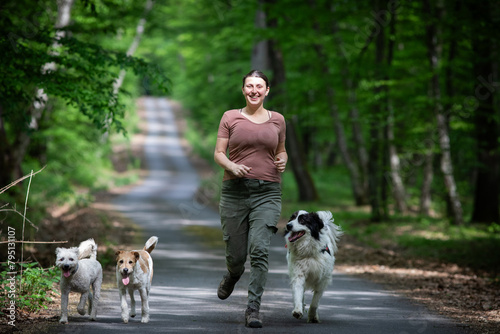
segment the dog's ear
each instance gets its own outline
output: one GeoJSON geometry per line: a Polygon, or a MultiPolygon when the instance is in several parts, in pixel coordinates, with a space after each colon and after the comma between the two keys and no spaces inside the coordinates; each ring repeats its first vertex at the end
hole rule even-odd
{"type": "Polygon", "coordinates": [[[124,252],[125,251],[119,250],[115,252],[116,260],[118,260],[118,256],[124,252]]]}
{"type": "Polygon", "coordinates": [[[297,211],[293,213],[291,217],[290,217],[288,221],[290,222],[297,218],[299,211],[297,211]]]}
{"type": "Polygon", "coordinates": [[[316,212],[312,212],[307,215],[307,225],[309,228],[311,232],[311,236],[316,239],[319,240],[320,238],[319,234],[320,234],[321,229],[325,227],[323,221],[316,212]]]}
{"type": "Polygon", "coordinates": [[[334,220],[330,211],[317,211],[318,216],[322,219],[325,224],[332,223],[334,222],[334,220]]]}
{"type": "Polygon", "coordinates": [[[139,261],[140,256],[139,252],[135,252],[133,253],[137,262],[138,259],[139,261]]]}

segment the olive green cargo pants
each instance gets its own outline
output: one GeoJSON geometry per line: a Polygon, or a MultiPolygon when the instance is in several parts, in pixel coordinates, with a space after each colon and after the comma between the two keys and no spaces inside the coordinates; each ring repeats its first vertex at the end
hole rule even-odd
{"type": "Polygon", "coordinates": [[[262,296],[267,279],[269,248],[271,237],[277,230],[276,226],[281,212],[281,189],[279,183],[252,179],[242,179],[228,180],[223,182],[219,209],[224,240],[226,244],[226,265],[230,274],[235,277],[242,276],[247,256],[249,254],[251,267],[248,291],[248,306],[259,310],[262,296]]]}

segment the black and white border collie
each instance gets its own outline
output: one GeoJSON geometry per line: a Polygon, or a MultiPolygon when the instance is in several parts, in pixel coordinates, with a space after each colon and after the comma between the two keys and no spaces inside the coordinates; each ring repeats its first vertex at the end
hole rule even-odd
{"type": "Polygon", "coordinates": [[[337,243],[342,233],[341,228],[333,223],[332,213],[328,211],[308,212],[301,210],[294,213],[286,226],[285,233],[286,246],[288,250],[287,255],[288,267],[293,296],[294,308],[291,314],[298,319],[302,318],[305,306],[304,299],[304,293],[306,289],[310,289],[314,292],[308,313],[308,322],[319,323],[318,307],[320,299],[331,281],[335,260],[334,255],[338,248],[337,243]]]}

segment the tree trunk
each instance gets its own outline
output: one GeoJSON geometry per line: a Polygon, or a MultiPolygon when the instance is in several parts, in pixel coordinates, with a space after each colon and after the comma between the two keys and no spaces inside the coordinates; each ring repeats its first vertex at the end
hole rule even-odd
{"type": "Polygon", "coordinates": [[[432,151],[432,143],[426,147],[426,152],[424,155],[424,164],[423,179],[421,191],[419,211],[421,215],[428,216],[430,215],[430,207],[432,202],[431,193],[431,189],[433,177],[433,160],[434,155],[432,151]]]}
{"type": "MultiPolygon", "coordinates": [[[[387,96],[387,107],[389,112],[386,129],[388,157],[390,169],[390,176],[396,210],[402,213],[406,213],[407,209],[406,200],[406,192],[400,172],[400,161],[395,143],[394,126],[394,112],[391,101],[389,99],[389,89],[386,84],[384,86],[387,96]]],[[[394,38],[389,38],[388,45],[388,51],[387,62],[388,68],[392,66],[394,47],[394,38]]],[[[391,17],[389,33],[391,37],[395,37],[396,15],[394,11],[391,17]]],[[[385,81],[389,81],[390,78],[386,75],[385,81]]]]}
{"type": "Polygon", "coordinates": [[[494,29],[490,16],[491,10],[489,2],[480,2],[473,4],[469,10],[474,15],[481,15],[479,20],[484,22],[478,22],[472,33],[472,46],[474,53],[474,75],[480,83],[475,88],[476,97],[478,101],[478,107],[475,112],[474,119],[477,147],[477,175],[474,194],[474,204],[472,218],[472,222],[483,223],[500,222],[499,211],[499,166],[500,162],[498,141],[499,135],[498,112],[495,108],[493,96],[499,86],[496,80],[498,73],[493,70],[492,55],[493,51],[491,46],[493,42],[490,29],[494,29]]]}
{"type": "MultiPolygon", "coordinates": [[[[348,170],[350,175],[351,185],[356,205],[360,206],[366,204],[367,200],[365,195],[367,195],[363,188],[363,181],[360,175],[359,170],[348,149],[347,140],[345,133],[343,124],[340,117],[337,105],[335,101],[335,91],[331,82],[328,79],[325,84],[327,101],[330,109],[330,114],[332,116],[336,139],[342,159],[348,170]]],[[[315,44],[315,50],[322,67],[322,71],[327,77],[331,72],[328,66],[328,60],[326,56],[322,44],[315,44]]],[[[319,27],[315,23],[315,28],[319,33],[319,27]]],[[[335,27],[334,29],[333,28],[335,34],[335,27]]]]}
{"type": "Polygon", "coordinates": [[[400,212],[404,213],[407,211],[406,198],[406,193],[400,171],[401,169],[400,165],[400,161],[395,144],[394,127],[394,123],[393,110],[391,105],[389,109],[390,114],[388,118],[387,127],[388,150],[389,156],[390,172],[390,176],[391,182],[393,189],[393,197],[394,195],[396,209],[400,212]]]}
{"type": "MultiPolygon", "coordinates": [[[[346,90],[347,90],[348,102],[350,106],[349,115],[352,128],[353,140],[356,146],[357,170],[360,171],[359,179],[356,183],[356,187],[359,187],[358,182],[360,182],[361,191],[357,190],[359,195],[355,197],[356,203],[360,205],[364,205],[369,204],[369,188],[368,177],[369,173],[368,166],[369,163],[368,154],[359,118],[359,113],[357,107],[356,89],[358,85],[358,81],[356,79],[352,79],[353,75],[350,71],[349,64],[349,60],[344,57],[345,56],[342,37],[338,33],[338,26],[336,22],[333,22],[332,27],[332,33],[338,47],[338,55],[339,59],[346,59],[345,63],[341,67],[341,77],[346,90]]],[[[324,11],[331,11],[334,17],[335,7],[328,3],[326,3],[328,7],[324,11]]],[[[369,44],[373,38],[375,33],[375,29],[368,39],[366,43],[369,44]]],[[[361,52],[360,57],[361,57],[363,52],[361,52]]],[[[346,163],[344,157],[344,163],[346,163]]]]}
{"type": "Polygon", "coordinates": [[[368,183],[367,179],[368,171],[368,155],[359,120],[359,113],[357,107],[357,101],[355,88],[353,87],[352,80],[348,78],[349,73],[345,73],[348,75],[344,76],[347,78],[345,85],[348,91],[348,99],[350,107],[349,114],[352,126],[353,136],[354,142],[356,146],[357,150],[356,149],[361,174],[363,193],[363,197],[364,199],[362,204],[367,204],[368,192],[368,183]]]}
{"type": "MultiPolygon", "coordinates": [[[[319,199],[317,191],[313,180],[309,172],[305,155],[298,136],[295,130],[295,125],[292,119],[288,118],[287,125],[287,141],[286,139],[287,152],[298,188],[299,196],[300,201],[315,201],[319,199]]],[[[284,115],[287,115],[286,80],[285,69],[283,60],[283,56],[277,45],[276,40],[268,40],[269,62],[273,75],[271,82],[271,88],[269,96],[270,101],[277,105],[284,115]]],[[[262,0],[264,13],[266,13],[266,5],[274,3],[274,0],[262,0]]],[[[265,19],[269,27],[275,27],[276,23],[275,19],[269,20],[265,19]]]]}
{"type": "Polygon", "coordinates": [[[286,130],[287,138],[286,143],[288,155],[295,178],[298,188],[299,201],[305,202],[318,200],[318,195],[311,176],[308,170],[306,160],[303,152],[304,152],[295,130],[296,126],[296,122],[294,117],[287,120],[287,126],[286,130]]]}
{"type": "MultiPolygon", "coordinates": [[[[371,222],[380,222],[382,218],[383,209],[381,205],[381,197],[379,193],[381,189],[381,179],[380,175],[383,175],[380,166],[381,162],[380,153],[383,137],[380,130],[380,121],[384,117],[380,117],[382,110],[380,103],[375,103],[372,107],[372,114],[369,123],[370,130],[369,130],[371,141],[369,151],[368,179],[369,187],[369,200],[371,208],[371,222]]],[[[375,35],[375,58],[376,76],[375,80],[381,80],[381,67],[383,66],[385,37],[383,27],[379,27],[380,31],[375,35]]],[[[374,90],[375,95],[379,96],[383,89],[379,84],[374,90]]],[[[375,0],[375,12],[378,13],[381,7],[379,0],[375,0]]]]}
{"type": "Polygon", "coordinates": [[[447,123],[447,119],[443,109],[441,98],[441,91],[439,83],[439,79],[438,70],[442,47],[439,41],[438,31],[433,19],[438,21],[442,19],[440,4],[437,5],[435,10],[432,10],[428,0],[424,0],[424,14],[428,15],[434,13],[426,28],[427,38],[428,54],[432,75],[430,83],[431,89],[431,93],[434,105],[434,111],[437,122],[437,127],[439,138],[439,144],[441,151],[441,170],[443,174],[446,187],[451,204],[451,208],[453,213],[453,219],[454,223],[459,225],[463,224],[463,215],[462,206],[459,197],[453,173],[453,166],[451,157],[450,142],[447,123]]]}
{"type": "MultiPolygon", "coordinates": [[[[271,69],[269,49],[269,44],[267,40],[262,40],[256,42],[253,47],[251,61],[251,65],[252,69],[257,69],[265,72],[271,69]]],[[[256,13],[254,26],[258,29],[267,29],[266,18],[266,14],[263,8],[263,1],[261,0],[259,2],[259,8],[256,13]]]]}
{"type": "Polygon", "coordinates": [[[352,159],[348,149],[347,142],[342,122],[340,119],[339,113],[333,97],[334,92],[332,87],[328,87],[327,91],[331,114],[333,119],[336,138],[339,150],[342,158],[349,172],[351,181],[351,185],[356,205],[364,205],[367,201],[363,187],[363,182],[359,172],[358,167],[352,159]]]}
{"type": "MultiPolygon", "coordinates": [[[[139,45],[141,39],[144,32],[146,21],[146,17],[152,9],[154,4],[154,0],[147,0],[146,3],[142,18],[140,19],[138,24],[136,28],[136,34],[130,46],[126,53],[127,56],[132,56],[135,52],[139,45]]],[[[125,78],[126,70],[122,69],[113,85],[113,97],[110,103],[112,104],[116,103],[118,94],[121,87],[125,78]]],[[[105,130],[101,139],[103,142],[107,139],[109,135],[111,124],[113,121],[113,114],[107,114],[105,122],[105,130]]]]}
{"type": "MultiPolygon", "coordinates": [[[[135,52],[139,45],[141,39],[144,32],[146,22],[146,18],[149,13],[152,9],[154,4],[154,0],[147,0],[144,11],[143,16],[140,20],[136,28],[136,34],[130,46],[126,53],[127,56],[132,56],[135,52]]],[[[123,68],[120,72],[119,76],[115,82],[113,86],[113,92],[115,96],[116,96],[123,83],[126,73],[126,72],[123,68]]]]}
{"type": "MultiPolygon", "coordinates": [[[[31,133],[38,129],[39,122],[43,115],[48,99],[48,97],[42,88],[35,88],[33,102],[27,109],[25,119],[30,120],[28,125],[20,128],[10,146],[6,139],[2,144],[3,162],[2,176],[1,180],[2,184],[8,184],[13,180],[23,176],[22,168],[22,163],[25,157],[31,142],[31,133]]],[[[55,50],[59,45],[57,41],[65,35],[65,31],[60,30],[69,24],[71,10],[74,0],[61,0],[57,2],[58,10],[58,15],[55,23],[56,35],[51,49],[55,50]]],[[[57,68],[54,62],[44,64],[40,70],[44,73],[48,71],[53,71],[57,68]]],[[[2,130],[3,132],[3,124],[1,124],[2,130]]],[[[56,55],[55,51],[51,51],[56,55]]]]}

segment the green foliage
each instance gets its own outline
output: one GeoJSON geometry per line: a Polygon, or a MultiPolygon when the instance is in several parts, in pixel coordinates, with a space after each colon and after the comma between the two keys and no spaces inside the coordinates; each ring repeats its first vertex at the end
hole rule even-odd
{"type": "MultiPolygon", "coordinates": [[[[340,166],[329,168],[323,168],[315,170],[311,173],[317,187],[318,192],[321,194],[319,202],[315,203],[303,203],[318,206],[316,207],[326,206],[330,207],[331,206],[340,207],[352,205],[353,201],[352,192],[348,173],[345,167],[340,166]]],[[[298,199],[296,182],[291,171],[287,170],[282,175],[282,186],[283,198],[285,202],[289,201],[296,204],[298,199]]]]}
{"type": "Polygon", "coordinates": [[[250,70],[249,56],[251,52],[253,38],[250,33],[254,31],[253,20],[248,20],[248,11],[253,12],[257,3],[242,1],[233,1],[227,2],[202,0],[204,1],[182,1],[173,6],[159,6],[151,20],[151,27],[144,43],[144,48],[141,54],[158,62],[158,66],[168,72],[169,77],[173,78],[172,94],[174,98],[182,100],[184,106],[189,109],[198,126],[202,136],[213,134],[224,111],[243,105],[244,101],[241,97],[241,77],[250,70]]]}
{"type": "Polygon", "coordinates": [[[195,153],[206,160],[214,164],[213,157],[214,150],[216,139],[216,133],[211,133],[204,136],[200,132],[197,122],[190,121],[188,125],[187,130],[185,134],[185,138],[190,142],[195,153]]]}
{"type": "Polygon", "coordinates": [[[2,288],[0,292],[0,304],[7,305],[11,300],[15,300],[17,309],[27,312],[36,312],[42,309],[47,309],[47,304],[53,301],[50,296],[51,292],[58,292],[53,285],[59,281],[60,277],[60,271],[55,267],[44,269],[39,267],[37,263],[30,263],[22,264],[23,269],[22,276],[19,270],[15,276],[11,275],[8,266],[4,262],[0,276],[0,285],[2,288]],[[15,289],[10,288],[11,277],[15,279],[15,289]]]}
{"type": "MultiPolygon", "coordinates": [[[[240,94],[241,77],[250,70],[253,47],[258,41],[272,39],[282,55],[286,74],[286,88],[281,100],[286,99],[286,107],[280,107],[280,99],[266,101],[266,107],[283,113],[286,118],[296,117],[300,138],[306,147],[310,166],[335,139],[331,109],[333,104],[338,110],[348,142],[349,151],[356,163],[357,146],[354,141],[350,111],[354,108],[359,112],[359,122],[367,147],[377,142],[386,150],[387,140],[382,134],[379,138],[371,138],[368,132],[370,122],[375,121],[381,132],[388,123],[389,105],[393,113],[395,145],[401,160],[403,181],[411,196],[407,201],[414,204],[419,201],[423,170],[422,157],[429,145],[435,156],[433,190],[436,207],[442,215],[446,215],[446,190],[438,161],[440,152],[433,98],[429,94],[430,80],[433,74],[428,58],[427,31],[429,23],[439,23],[441,52],[438,72],[444,111],[449,120],[450,137],[455,179],[459,181],[458,190],[468,217],[473,202],[474,176],[477,166],[475,128],[473,120],[479,99],[475,91],[479,83],[472,70],[475,58],[471,42],[471,32],[477,24],[469,15],[470,2],[458,5],[448,1],[443,2],[445,16],[440,21],[424,10],[422,3],[407,1],[380,3],[384,18],[374,12],[374,2],[364,1],[359,2],[303,1],[290,0],[262,2],[268,20],[266,28],[256,28],[254,20],[259,1],[212,1],[181,1],[174,6],[158,6],[158,11],[152,16],[150,29],[141,54],[154,61],[173,78],[172,96],[182,101],[189,110],[200,138],[192,141],[206,147],[204,155],[210,156],[212,139],[224,110],[240,107],[245,103],[240,94]],[[375,63],[375,38],[384,33],[384,62],[375,63]],[[388,65],[389,41],[394,42],[392,62],[388,65]],[[329,101],[327,88],[332,88],[333,98],[329,101]]],[[[498,10],[492,13],[492,21],[498,20],[498,10]]],[[[320,168],[328,168],[331,162],[323,162],[320,168]]],[[[492,31],[488,38],[497,40],[492,31]]]]}
{"type": "MultiPolygon", "coordinates": [[[[0,162],[0,183],[4,186],[16,178],[47,165],[43,173],[37,176],[34,191],[31,198],[31,213],[35,213],[34,220],[39,220],[38,209],[63,202],[86,203],[91,199],[88,194],[76,190],[81,187],[92,190],[104,188],[112,184],[113,180],[108,171],[112,168],[109,158],[113,131],[123,134],[134,128],[129,124],[138,118],[132,116],[139,83],[142,77],[147,77],[149,81],[159,92],[166,93],[169,81],[156,64],[149,63],[141,58],[129,56],[125,53],[133,38],[146,1],[95,1],[75,2],[70,13],[70,24],[63,29],[65,36],[60,38],[55,28],[58,10],[56,2],[42,0],[35,3],[25,0],[8,1],[0,5],[0,31],[4,32],[0,37],[0,51],[2,55],[2,65],[0,69],[0,154],[2,158],[0,162]],[[40,88],[48,96],[48,103],[40,114],[34,111],[33,104],[40,88]],[[119,92],[115,95],[114,84],[121,70],[127,70],[129,74],[119,92]],[[14,165],[20,157],[20,166],[14,165]]],[[[2,203],[8,203],[13,206],[20,206],[26,190],[26,185],[9,189],[8,193],[2,194],[2,203]]],[[[131,182],[124,179],[121,183],[131,182]]]]}
{"type": "Polygon", "coordinates": [[[390,220],[376,224],[370,223],[370,214],[368,208],[354,206],[348,177],[345,168],[339,167],[317,171],[312,174],[318,186],[318,190],[322,194],[320,202],[309,203],[297,202],[296,186],[292,175],[288,172],[284,172],[282,187],[283,198],[282,219],[287,219],[296,211],[300,209],[308,211],[331,210],[336,224],[340,225],[346,234],[372,247],[379,248],[389,248],[407,255],[466,266],[475,270],[497,274],[500,267],[500,259],[495,256],[483,256],[487,254],[497,254],[500,247],[500,226],[495,223],[485,226],[480,225],[462,226],[451,225],[447,220],[423,217],[405,217],[395,214],[391,216],[390,220]]]}
{"type": "MultiPolygon", "coordinates": [[[[14,48],[6,38],[0,38],[0,51],[5,55],[5,65],[1,74],[5,83],[0,91],[1,95],[7,98],[2,102],[7,122],[20,118],[15,116],[20,102],[26,106],[33,101],[33,88],[44,89],[49,96],[61,98],[66,104],[72,106],[88,117],[97,129],[106,129],[108,119],[118,131],[125,131],[122,122],[126,107],[120,102],[119,96],[115,96],[113,90],[113,84],[117,76],[117,72],[114,67],[132,69],[135,74],[147,75],[157,81],[161,88],[166,89],[165,83],[166,79],[152,66],[140,59],[127,56],[122,53],[108,51],[100,46],[92,43],[82,42],[72,37],[63,38],[58,40],[60,46],[57,56],[52,56],[47,51],[53,41],[50,34],[44,35],[40,33],[39,42],[43,45],[42,50],[32,45],[31,41],[21,38],[16,39],[14,48]],[[47,63],[53,63],[59,70],[43,73],[39,70],[47,63]],[[31,91],[25,88],[32,87],[31,91]]],[[[22,123],[26,127],[30,119],[26,118],[22,123]]],[[[26,115],[22,111],[19,115],[26,115]]]]}
{"type": "Polygon", "coordinates": [[[389,247],[414,257],[421,257],[448,263],[453,263],[479,271],[484,271],[497,274],[500,263],[498,257],[484,255],[498,253],[500,242],[500,237],[498,233],[491,233],[490,229],[483,226],[454,226],[443,220],[426,218],[419,218],[413,219],[406,217],[394,218],[390,221],[378,224],[348,223],[347,228],[348,233],[373,247],[389,247]]]}

